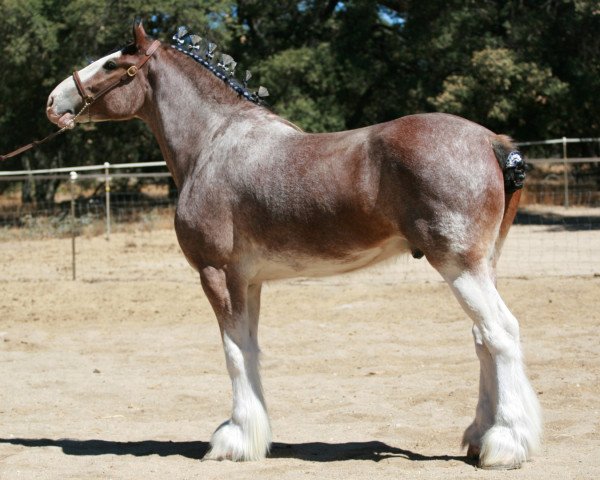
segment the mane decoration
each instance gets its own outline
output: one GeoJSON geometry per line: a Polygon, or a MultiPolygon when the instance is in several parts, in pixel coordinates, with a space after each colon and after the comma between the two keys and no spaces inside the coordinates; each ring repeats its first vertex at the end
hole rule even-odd
{"type": "Polygon", "coordinates": [[[237,64],[231,56],[223,53],[217,56],[216,51],[217,45],[197,35],[189,33],[185,26],[180,26],[172,38],[174,42],[171,47],[183,53],[192,58],[228,85],[241,96],[254,103],[260,105],[264,104],[263,98],[269,96],[267,88],[260,86],[257,91],[252,91],[248,88],[247,84],[252,76],[251,72],[246,69],[243,81],[240,81],[234,77],[235,71],[237,64]],[[202,48],[203,53],[199,55],[202,48]]]}

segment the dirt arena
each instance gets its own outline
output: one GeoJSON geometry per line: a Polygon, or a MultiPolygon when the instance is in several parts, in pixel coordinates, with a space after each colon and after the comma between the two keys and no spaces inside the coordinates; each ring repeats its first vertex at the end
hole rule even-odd
{"type": "MultiPolygon", "coordinates": [[[[474,415],[478,385],[478,365],[470,336],[470,323],[447,288],[423,260],[403,259],[370,271],[348,276],[272,283],[264,288],[261,327],[263,377],[275,440],[270,457],[261,463],[201,462],[213,430],[229,415],[231,397],[217,325],[196,275],[182,258],[171,230],[113,235],[109,243],[100,237],[77,239],[77,281],[70,280],[70,239],[0,243],[0,479],[295,479],[304,478],[337,479],[595,479],[600,478],[600,255],[555,267],[547,277],[539,258],[507,243],[499,289],[520,321],[527,368],[544,410],[545,428],[543,450],[520,470],[505,472],[479,470],[468,463],[460,446],[462,432],[474,415]]],[[[577,232],[576,241],[598,253],[598,232],[577,232]]],[[[561,233],[565,246],[572,245],[576,234],[561,233]]],[[[511,234],[514,241],[527,232],[518,226],[511,234]]]]}

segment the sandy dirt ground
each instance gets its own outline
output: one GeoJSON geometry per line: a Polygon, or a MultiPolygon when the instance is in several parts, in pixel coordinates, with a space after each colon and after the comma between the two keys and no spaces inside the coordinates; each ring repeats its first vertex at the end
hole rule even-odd
{"type": "MultiPolygon", "coordinates": [[[[389,265],[355,275],[274,283],[264,288],[260,340],[263,351],[263,377],[274,435],[272,454],[263,462],[201,462],[213,430],[229,415],[231,397],[217,325],[194,272],[181,256],[172,231],[114,235],[109,243],[101,238],[78,239],[78,281],[70,281],[70,240],[1,242],[0,250],[0,479],[350,479],[432,478],[491,479],[600,479],[600,282],[598,257],[589,260],[584,271],[554,268],[551,276],[544,275],[540,263],[528,257],[529,270],[520,250],[507,245],[503,271],[511,274],[499,281],[500,292],[520,320],[527,368],[544,410],[545,428],[543,450],[520,470],[505,472],[479,470],[468,463],[459,445],[462,432],[472,419],[477,398],[478,366],[470,336],[470,323],[450,292],[423,260],[401,259],[389,265]]],[[[598,252],[598,232],[581,244],[598,252]]],[[[514,239],[525,232],[516,228],[514,239]]]]}

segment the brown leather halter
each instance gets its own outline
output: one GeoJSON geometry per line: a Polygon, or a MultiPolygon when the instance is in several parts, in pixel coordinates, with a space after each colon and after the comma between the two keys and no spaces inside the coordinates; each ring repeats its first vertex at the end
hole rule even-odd
{"type": "Polygon", "coordinates": [[[87,93],[77,71],[73,71],[73,77],[78,91],[84,102],[84,108],[88,108],[93,103],[111,90],[133,78],[148,60],[160,45],[160,41],[155,40],[146,51],[144,57],[135,65],[130,66],[122,76],[116,81],[110,84],[96,94],[87,93]]]}
{"type": "Polygon", "coordinates": [[[74,126],[74,121],[87,110],[89,115],[89,109],[93,103],[113,89],[125,83],[134,77],[150,58],[160,45],[160,41],[154,40],[138,63],[129,67],[124,75],[114,82],[110,84],[96,94],[87,93],[78,73],[75,69],[73,73],[73,77],[77,89],[83,101],[83,106],[77,113],[68,125],[40,140],[34,141],[26,145],[20,147],[4,155],[0,155],[0,161],[3,161],[23,153],[48,141],[74,126]]]}

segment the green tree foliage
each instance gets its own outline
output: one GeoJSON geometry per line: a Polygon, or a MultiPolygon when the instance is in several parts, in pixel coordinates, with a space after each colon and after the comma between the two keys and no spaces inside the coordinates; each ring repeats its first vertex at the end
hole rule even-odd
{"type": "MultiPolygon", "coordinates": [[[[534,62],[519,62],[514,51],[503,48],[486,48],[472,53],[469,74],[451,74],[443,81],[442,90],[436,97],[427,99],[438,110],[454,113],[476,119],[485,123],[492,129],[500,129],[507,125],[533,133],[538,127],[547,127],[556,123],[549,119],[545,119],[544,125],[540,126],[536,117],[547,109],[556,115],[555,107],[563,103],[568,92],[568,84],[554,77],[550,68],[543,68],[534,62]]],[[[559,121],[557,128],[562,127],[559,121]]]]}
{"type": "Polygon", "coordinates": [[[407,18],[407,34],[415,48],[417,76],[423,79],[418,95],[435,109],[463,115],[492,128],[510,133],[520,139],[535,139],[567,135],[597,135],[600,127],[596,113],[600,106],[596,92],[600,91],[598,72],[600,55],[600,5],[597,0],[550,0],[542,2],[504,1],[471,1],[425,2],[429,8],[416,9],[407,18]]]}
{"type": "MultiPolygon", "coordinates": [[[[0,34],[4,40],[0,48],[0,151],[4,152],[52,131],[43,111],[49,91],[73,70],[129,42],[132,19],[142,17],[148,32],[167,42],[178,24],[185,24],[202,35],[207,33],[239,62],[238,71],[248,67],[254,74],[252,82],[267,85],[273,110],[309,131],[327,131],[354,128],[417,112],[440,111],[458,114],[521,140],[563,136],[600,136],[600,3],[596,0],[554,0],[534,1],[512,0],[353,0],[343,1],[321,0],[205,0],[199,3],[180,0],[70,0],[0,0],[0,34]]],[[[5,163],[2,168],[41,167],[110,162],[156,160],[161,156],[150,133],[140,122],[84,125],[37,151],[5,163]]],[[[50,183],[36,195],[51,198],[55,187],[50,183]]]]}

